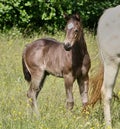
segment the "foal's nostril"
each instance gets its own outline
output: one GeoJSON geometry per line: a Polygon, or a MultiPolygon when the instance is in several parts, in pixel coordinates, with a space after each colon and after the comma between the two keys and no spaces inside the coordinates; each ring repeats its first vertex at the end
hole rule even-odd
{"type": "Polygon", "coordinates": [[[71,47],[70,43],[66,43],[65,45],[64,43],[64,47],[66,51],[68,51],[72,48],[71,47]]]}

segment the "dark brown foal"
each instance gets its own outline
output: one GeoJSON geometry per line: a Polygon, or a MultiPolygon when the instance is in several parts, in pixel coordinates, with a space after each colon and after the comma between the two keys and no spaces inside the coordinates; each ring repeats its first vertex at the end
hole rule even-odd
{"type": "Polygon", "coordinates": [[[72,92],[74,80],[77,79],[77,80],[79,87],[83,105],[87,104],[88,98],[88,86],[89,80],[88,73],[90,66],[90,60],[86,45],[84,38],[83,31],[80,20],[80,17],[77,15],[73,15],[67,19],[66,32],[66,34],[65,43],[61,43],[53,39],[46,38],[37,40],[26,46],[24,50],[22,58],[23,68],[24,75],[26,80],[30,83],[30,87],[27,94],[28,98],[30,99],[29,102],[34,111],[38,114],[37,102],[36,101],[38,95],[40,91],[43,86],[45,79],[47,75],[51,74],[55,76],[64,78],[66,92],[67,102],[67,107],[68,109],[72,109],[74,105],[74,101],[72,92]]]}

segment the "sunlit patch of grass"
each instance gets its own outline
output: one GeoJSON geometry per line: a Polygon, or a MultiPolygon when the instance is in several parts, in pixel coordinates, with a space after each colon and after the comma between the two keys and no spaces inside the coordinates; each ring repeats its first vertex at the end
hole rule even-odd
{"type": "MultiPolygon", "coordinates": [[[[63,32],[58,33],[55,35],[50,35],[43,33],[39,34],[34,34],[29,37],[23,37],[21,33],[15,29],[10,32],[5,33],[0,35],[0,92],[0,129],[104,129],[104,123],[102,105],[98,104],[92,109],[84,114],[83,112],[80,95],[76,81],[73,90],[75,103],[74,107],[72,111],[67,111],[65,104],[66,104],[66,99],[64,83],[63,79],[58,78],[51,76],[47,78],[43,88],[40,93],[38,99],[38,104],[40,115],[39,120],[33,115],[27,115],[27,111],[30,105],[27,104],[27,98],[26,94],[29,87],[25,81],[23,77],[21,61],[21,57],[23,49],[25,44],[29,43],[38,38],[45,37],[52,37],[57,39],[62,42],[64,40],[64,36],[63,32]]],[[[98,54],[98,49],[96,45],[96,40],[93,34],[85,30],[85,37],[88,48],[92,62],[92,68],[90,71],[90,76],[93,75],[96,70],[99,63],[99,56],[95,56],[98,54]]],[[[113,124],[115,129],[117,129],[120,125],[119,118],[120,120],[120,105],[118,101],[112,101],[113,108],[112,112],[113,116],[113,124]]],[[[119,91],[118,94],[119,96],[119,91]]]]}

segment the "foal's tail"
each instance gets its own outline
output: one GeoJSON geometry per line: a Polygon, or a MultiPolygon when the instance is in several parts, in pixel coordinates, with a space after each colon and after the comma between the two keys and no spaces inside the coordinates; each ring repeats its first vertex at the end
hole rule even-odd
{"type": "Polygon", "coordinates": [[[95,105],[98,100],[101,100],[101,89],[103,81],[103,75],[104,69],[102,63],[99,69],[97,74],[92,78],[91,77],[90,83],[91,87],[90,88],[90,97],[89,104],[93,106],[95,105]]]}
{"type": "Polygon", "coordinates": [[[25,80],[29,82],[31,81],[31,75],[26,66],[23,55],[22,57],[22,63],[24,76],[25,80]]]}

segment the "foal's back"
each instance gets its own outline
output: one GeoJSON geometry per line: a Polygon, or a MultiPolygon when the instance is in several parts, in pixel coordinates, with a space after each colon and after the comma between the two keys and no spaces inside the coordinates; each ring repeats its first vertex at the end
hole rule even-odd
{"type": "Polygon", "coordinates": [[[26,46],[26,48],[24,52],[25,59],[30,70],[30,71],[34,71],[33,72],[39,68],[40,70],[47,71],[47,72],[56,76],[63,77],[63,71],[69,69],[70,65],[71,65],[72,65],[70,61],[71,61],[71,52],[66,52],[64,49],[64,48],[63,44],[54,39],[48,38],[43,38],[45,39],[41,39],[37,40],[30,44],[26,46]],[[67,65],[68,63],[69,65],[67,65]]]}

